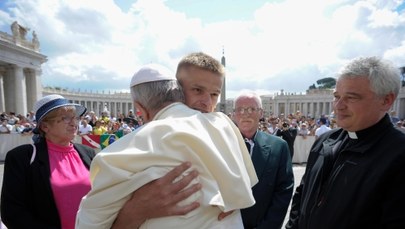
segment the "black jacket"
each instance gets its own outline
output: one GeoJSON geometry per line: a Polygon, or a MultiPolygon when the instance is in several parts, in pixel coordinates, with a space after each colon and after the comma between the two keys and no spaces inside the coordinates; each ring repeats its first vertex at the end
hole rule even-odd
{"type": "Polygon", "coordinates": [[[275,134],[275,135],[280,137],[287,142],[289,149],[290,153],[290,157],[293,158],[294,152],[294,144],[298,131],[296,128],[288,127],[288,129],[278,129],[275,134]]]}
{"type": "Polygon", "coordinates": [[[340,129],[330,131],[324,134],[314,143],[309,156],[306,170],[300,185],[294,194],[289,221],[286,228],[314,229],[355,228],[405,228],[405,197],[405,134],[393,126],[387,114],[383,119],[373,126],[364,130],[356,132],[358,139],[345,141],[348,135],[347,131],[340,129]],[[340,144],[346,142],[345,146],[340,144]]]}
{"type": "MultiPolygon", "coordinates": [[[[42,229],[61,228],[59,216],[53,196],[50,181],[50,167],[48,155],[48,151],[46,141],[42,141],[36,144],[36,156],[32,164],[30,162],[33,151],[32,145],[28,144],[19,146],[9,151],[6,156],[4,168],[3,182],[1,200],[1,217],[4,224],[10,229],[40,228],[42,229]]],[[[92,148],[79,144],[74,144],[74,147],[77,151],[86,167],[89,168],[91,161],[96,154],[92,148]]]]}

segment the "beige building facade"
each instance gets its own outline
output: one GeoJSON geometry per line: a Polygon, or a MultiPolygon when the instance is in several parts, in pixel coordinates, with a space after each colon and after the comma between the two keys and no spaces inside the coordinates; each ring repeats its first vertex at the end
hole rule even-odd
{"type": "Polygon", "coordinates": [[[71,102],[83,105],[90,111],[94,111],[96,115],[100,116],[101,112],[106,111],[112,116],[117,117],[119,113],[127,115],[130,109],[134,111],[132,100],[130,93],[95,93],[87,92],[73,91],[58,89],[44,88],[43,92],[43,96],[51,94],[60,94],[71,102]]]}
{"type": "MultiPolygon", "coordinates": [[[[302,115],[309,117],[318,118],[323,114],[330,115],[333,110],[333,106],[332,102],[333,98],[333,90],[325,90],[316,89],[307,91],[305,94],[290,93],[286,93],[282,91],[280,93],[273,95],[261,95],[265,118],[271,114],[278,115],[282,113],[286,115],[300,111],[302,115]]],[[[405,87],[402,87],[396,100],[393,105],[392,110],[396,112],[397,116],[401,119],[405,119],[405,87]]],[[[227,107],[226,114],[232,113],[234,103],[233,99],[227,99],[227,107]]]]}
{"type": "Polygon", "coordinates": [[[0,31],[0,111],[12,111],[18,114],[26,114],[29,108],[31,109],[36,101],[42,96],[41,72],[41,65],[48,60],[47,58],[39,52],[39,42],[35,31],[32,32],[32,40],[27,40],[26,35],[29,29],[22,26],[15,22],[11,26],[12,35],[0,31]]]}

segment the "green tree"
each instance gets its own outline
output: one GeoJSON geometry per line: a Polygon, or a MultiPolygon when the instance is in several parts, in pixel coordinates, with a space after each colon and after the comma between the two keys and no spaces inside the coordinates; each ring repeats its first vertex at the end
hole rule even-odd
{"type": "Polygon", "coordinates": [[[323,78],[316,81],[317,86],[314,84],[310,86],[309,87],[310,91],[312,89],[330,89],[335,88],[336,84],[336,79],[331,77],[325,77],[327,78],[323,78]]]}
{"type": "Polygon", "coordinates": [[[317,81],[318,86],[319,84],[318,88],[325,89],[331,89],[335,87],[336,85],[336,79],[331,77],[326,77],[328,78],[324,78],[317,81]]]}

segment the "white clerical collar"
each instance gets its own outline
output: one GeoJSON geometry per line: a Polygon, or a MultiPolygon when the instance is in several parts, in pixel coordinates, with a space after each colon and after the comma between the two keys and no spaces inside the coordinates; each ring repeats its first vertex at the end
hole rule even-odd
{"type": "Polygon", "coordinates": [[[356,132],[350,132],[348,131],[349,138],[354,139],[358,139],[356,132]]]}

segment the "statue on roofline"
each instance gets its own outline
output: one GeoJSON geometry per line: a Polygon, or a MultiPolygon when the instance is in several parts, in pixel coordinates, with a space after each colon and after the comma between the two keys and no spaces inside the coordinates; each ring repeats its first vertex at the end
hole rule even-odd
{"type": "Polygon", "coordinates": [[[23,40],[26,40],[26,36],[27,32],[31,29],[19,25],[17,21],[14,21],[11,25],[11,29],[13,37],[15,38],[19,38],[23,40]]]}

